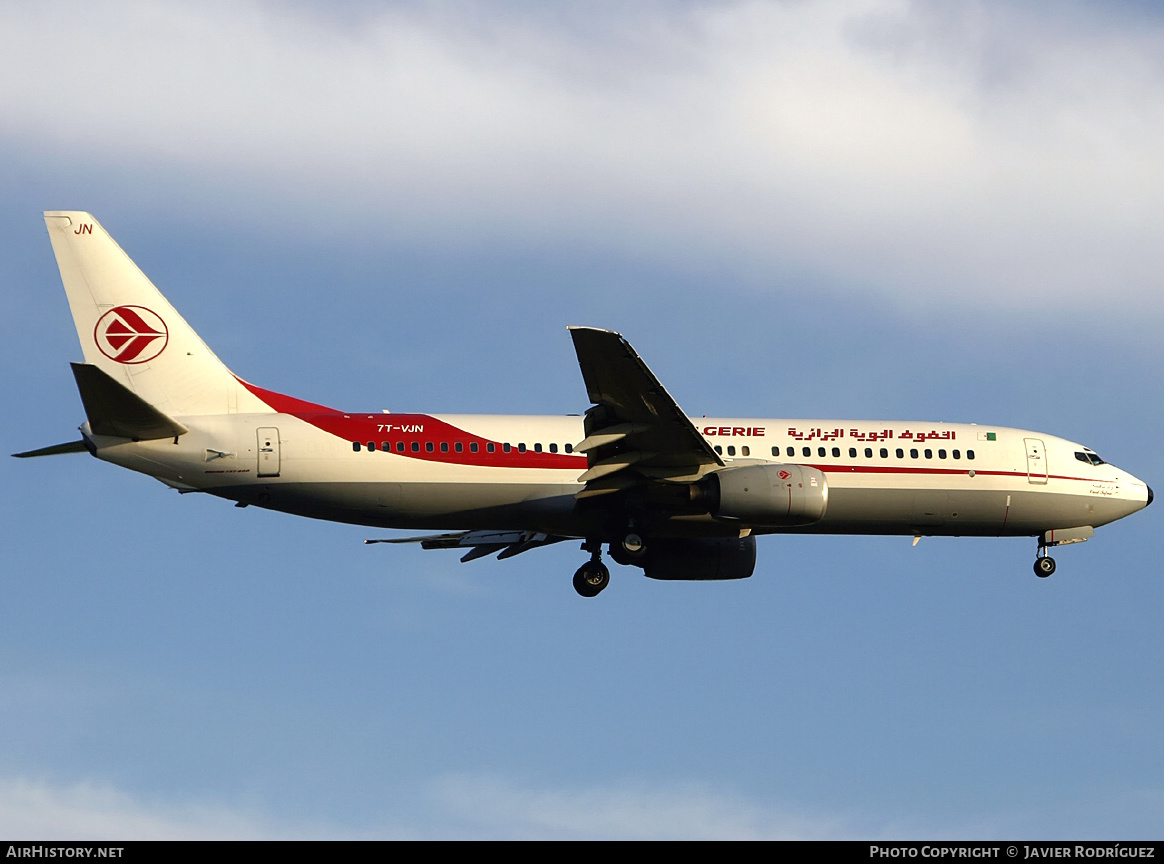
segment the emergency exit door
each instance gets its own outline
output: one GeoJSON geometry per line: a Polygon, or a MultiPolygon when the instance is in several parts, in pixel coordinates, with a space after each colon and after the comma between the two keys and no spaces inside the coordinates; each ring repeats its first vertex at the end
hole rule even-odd
{"type": "Polygon", "coordinates": [[[279,430],[274,427],[264,427],[257,430],[257,446],[258,460],[257,477],[279,477],[281,460],[279,430]]]}

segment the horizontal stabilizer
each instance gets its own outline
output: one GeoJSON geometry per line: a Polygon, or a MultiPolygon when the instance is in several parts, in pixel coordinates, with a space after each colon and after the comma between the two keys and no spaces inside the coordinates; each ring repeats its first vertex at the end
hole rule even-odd
{"type": "Polygon", "coordinates": [[[94,365],[71,363],[72,368],[92,433],[100,435],[129,438],[137,440],[149,440],[175,437],[186,433],[189,429],[158,410],[94,365]]]}
{"type": "Polygon", "coordinates": [[[17,453],[12,455],[19,458],[25,458],[63,454],[67,453],[84,452],[88,449],[85,442],[82,440],[44,447],[36,450],[17,453]]]}

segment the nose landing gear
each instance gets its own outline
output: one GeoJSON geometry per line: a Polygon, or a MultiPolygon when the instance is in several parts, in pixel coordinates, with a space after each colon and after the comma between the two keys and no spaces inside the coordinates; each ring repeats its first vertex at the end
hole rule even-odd
{"type": "Polygon", "coordinates": [[[582,550],[591,552],[591,559],[576,571],[573,578],[573,585],[578,594],[584,597],[593,597],[606,588],[609,583],[610,577],[609,570],[601,560],[601,542],[589,541],[582,544],[582,550]]]}
{"type": "Polygon", "coordinates": [[[1056,561],[1047,555],[1047,551],[1050,547],[1074,543],[1083,542],[1094,536],[1094,528],[1090,526],[1079,527],[1044,531],[1039,537],[1037,556],[1034,566],[1034,573],[1042,579],[1053,574],[1056,569],[1056,561]]]}

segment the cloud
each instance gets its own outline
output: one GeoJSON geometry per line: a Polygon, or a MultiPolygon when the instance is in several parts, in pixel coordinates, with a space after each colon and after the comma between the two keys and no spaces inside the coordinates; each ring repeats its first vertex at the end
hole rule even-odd
{"type": "MultiPolygon", "coordinates": [[[[282,825],[252,812],[220,805],[199,803],[182,805],[148,802],[106,785],[84,782],[63,785],[22,778],[0,778],[0,835],[31,840],[128,840],[289,839],[295,837],[320,837],[319,828],[282,825]]],[[[330,830],[321,836],[335,836],[330,830]]]]}
{"type": "Polygon", "coordinates": [[[181,804],[158,802],[91,781],[63,784],[20,778],[0,779],[0,834],[32,840],[150,840],[387,838],[444,839],[456,837],[519,839],[582,838],[605,839],[821,839],[840,836],[841,826],[838,820],[782,813],[764,808],[735,795],[714,792],[702,786],[689,784],[670,789],[615,785],[599,788],[553,789],[525,787],[494,776],[458,774],[435,779],[427,788],[428,813],[416,813],[414,826],[388,828],[383,825],[400,822],[390,813],[386,823],[372,827],[276,818],[255,807],[205,801],[181,804]]]}
{"type": "Polygon", "coordinates": [[[525,787],[500,778],[481,775],[460,774],[446,776],[433,783],[430,792],[441,808],[471,824],[471,836],[514,839],[611,839],[634,840],[675,839],[702,840],[710,839],[771,840],[837,838],[843,830],[839,820],[782,812],[757,805],[734,794],[719,793],[697,784],[684,784],[668,789],[618,784],[603,788],[550,789],[525,787]]]}
{"type": "Polygon", "coordinates": [[[510,4],[445,3],[347,7],[334,17],[307,4],[252,2],[178,5],[140,0],[136,3],[70,2],[4,8],[0,22],[0,135],[10,143],[104,164],[160,166],[190,175],[192,198],[205,186],[233,191],[241,218],[344,230],[386,231],[421,242],[580,247],[712,272],[763,289],[807,273],[819,281],[877,293],[902,306],[934,304],[994,308],[1080,309],[1085,302],[1136,313],[1161,311],[1155,279],[1163,262],[1155,238],[1164,226],[1164,75],[1158,60],[1160,20],[1112,13],[1106,4],[1075,4],[1054,16],[1040,3],[998,5],[925,2],[759,2],[608,4],[599,16],[510,4]]]}

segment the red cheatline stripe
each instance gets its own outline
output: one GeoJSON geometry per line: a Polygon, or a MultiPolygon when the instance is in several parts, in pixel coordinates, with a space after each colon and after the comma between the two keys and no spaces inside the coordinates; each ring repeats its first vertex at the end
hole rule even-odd
{"type": "MultiPolygon", "coordinates": [[[[356,415],[344,416],[336,410],[266,390],[237,379],[247,389],[277,411],[295,416],[349,443],[388,440],[439,444],[443,440],[451,444],[455,438],[462,438],[464,443],[495,444],[499,452],[491,453],[407,451],[403,453],[392,451],[392,455],[428,461],[484,467],[577,468],[587,462],[582,455],[527,452],[519,453],[515,447],[508,453],[501,452],[502,443],[482,438],[437,420],[429,415],[373,415],[389,419],[407,419],[441,426],[442,435],[403,439],[397,433],[385,433],[367,426],[368,421],[356,415]]],[[[1030,476],[1024,472],[984,470],[975,467],[937,468],[870,465],[839,465],[771,462],[770,464],[794,464],[817,468],[825,473],[906,474],[941,476],[961,476],[973,470],[976,475],[1018,477],[1030,476]]],[[[1048,479],[1088,482],[1100,482],[1095,479],[1062,475],[1048,475],[1048,479]]]]}
{"type": "MultiPolygon", "coordinates": [[[[1030,476],[1027,472],[1013,471],[984,470],[975,467],[959,468],[932,468],[867,465],[835,465],[815,464],[810,466],[829,473],[925,474],[943,476],[956,476],[968,474],[972,469],[976,475],[1026,477],[1030,476]]],[[[1077,477],[1066,475],[1047,475],[1048,479],[1069,480],[1084,482],[1102,482],[1094,478],[1077,477]]],[[[1037,474],[1040,478],[1045,475],[1037,474]]]]}
{"type": "Polygon", "coordinates": [[[285,395],[258,387],[240,379],[235,376],[237,381],[249,391],[277,412],[296,415],[302,413],[320,413],[341,414],[338,410],[285,395]]]}

